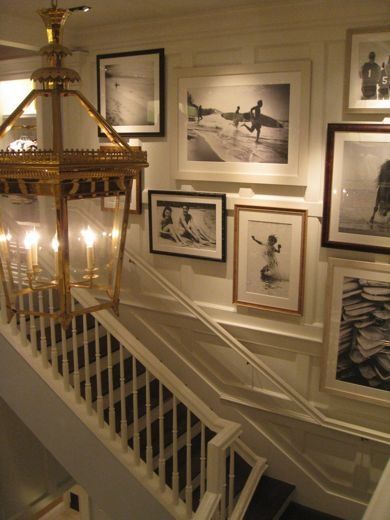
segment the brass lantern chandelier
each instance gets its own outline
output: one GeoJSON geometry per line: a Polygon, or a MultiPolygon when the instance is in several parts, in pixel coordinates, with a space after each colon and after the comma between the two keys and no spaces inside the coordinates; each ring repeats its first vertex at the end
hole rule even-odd
{"type": "Polygon", "coordinates": [[[57,3],[52,0],[51,7],[37,11],[44,21],[49,43],[41,49],[41,54],[47,57],[47,66],[36,70],[30,78],[41,86],[32,90],[0,127],[0,139],[8,132],[31,103],[37,99],[50,110],[52,144],[51,149],[23,151],[0,151],[0,275],[9,321],[14,314],[56,318],[60,320],[65,329],[74,316],[106,308],[118,309],[120,282],[133,178],[147,165],[146,154],[138,147],[130,147],[105,120],[79,91],[69,87],[80,80],[77,72],[62,65],[62,59],[71,53],[62,43],[62,28],[71,11],[57,7],[57,3]],[[113,145],[102,150],[80,149],[63,149],[63,106],[69,99],[76,99],[84,110],[91,116],[113,145]],[[101,299],[92,307],[84,308],[73,304],[74,292],[84,290],[101,299]],[[89,218],[101,207],[101,199],[108,197],[114,212],[104,212],[105,231],[89,218]]]}

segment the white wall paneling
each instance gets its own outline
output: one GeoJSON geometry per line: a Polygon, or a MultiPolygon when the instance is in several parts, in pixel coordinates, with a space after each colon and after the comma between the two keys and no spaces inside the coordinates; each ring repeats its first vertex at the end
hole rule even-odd
{"type": "MultiPolygon", "coordinates": [[[[138,22],[120,20],[116,26],[92,27],[80,33],[73,31],[66,33],[73,45],[82,47],[89,53],[78,63],[84,79],[80,89],[92,100],[96,100],[95,54],[164,47],[166,57],[166,136],[162,138],[142,138],[142,146],[148,152],[149,168],[145,171],[143,215],[131,215],[127,247],[136,251],[173,284],[194,300],[248,348],[288,381],[298,391],[331,417],[352,422],[364,428],[388,432],[388,417],[382,407],[326,394],[318,388],[322,366],[322,328],[324,311],[327,258],[331,256],[376,262],[389,262],[388,256],[337,250],[329,251],[320,247],[326,128],[328,122],[343,122],[342,106],[345,36],[346,28],[382,24],[388,15],[388,2],[384,0],[303,0],[299,1],[275,0],[247,8],[208,12],[175,20],[153,20],[138,22]],[[306,168],[308,186],[271,185],[200,181],[196,179],[176,181],[173,169],[176,160],[172,155],[177,134],[177,70],[181,68],[236,66],[307,59],[311,69],[310,94],[307,100],[309,111],[309,129],[306,168]],[[283,207],[308,208],[304,316],[292,317],[270,312],[239,308],[232,304],[233,250],[233,210],[236,203],[283,207]],[[178,189],[190,186],[195,190],[223,192],[228,194],[227,239],[227,264],[149,253],[147,198],[147,189],[178,189]]],[[[124,269],[122,292],[124,302],[131,303],[134,307],[123,307],[121,319],[133,326],[164,359],[187,375],[192,373],[183,360],[188,359],[193,363],[192,369],[199,377],[187,377],[186,383],[202,394],[202,375],[227,395],[223,405],[215,399],[213,405],[234,409],[253,422],[246,435],[253,445],[269,451],[274,474],[282,474],[287,465],[290,477],[297,476],[286,462],[285,451],[296,457],[296,465],[307,464],[320,481],[324,480],[330,488],[356,497],[356,510],[351,507],[351,518],[357,518],[364,502],[379,477],[388,453],[386,448],[372,441],[361,442],[358,437],[320,429],[306,421],[272,413],[260,407],[270,402],[270,396],[265,397],[264,390],[275,391],[241,359],[223,346],[154,283],[147,281],[133,264],[124,269]],[[140,315],[136,318],[130,316],[133,311],[140,315]],[[144,330],[138,317],[145,320],[144,330]]],[[[29,67],[15,59],[10,63],[0,63],[0,80],[23,75],[29,67]]],[[[97,144],[97,131],[87,125],[76,129],[73,139],[97,144]]],[[[9,36],[9,31],[0,21],[0,40],[9,36]]],[[[32,40],[34,29],[29,30],[23,40],[32,40]]],[[[307,496],[298,489],[298,496],[307,501],[307,496]]],[[[282,401],[275,396],[278,407],[282,401]]]]}

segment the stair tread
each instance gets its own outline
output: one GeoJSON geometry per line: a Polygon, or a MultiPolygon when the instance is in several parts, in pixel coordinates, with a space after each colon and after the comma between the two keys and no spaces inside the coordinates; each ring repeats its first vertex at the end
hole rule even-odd
{"type": "Polygon", "coordinates": [[[304,506],[296,503],[292,501],[288,506],[286,510],[281,517],[280,520],[303,520],[343,520],[342,518],[327,514],[304,506]]]}
{"type": "Polygon", "coordinates": [[[286,482],[269,477],[263,475],[254,493],[253,497],[245,514],[244,520],[272,520],[275,516],[280,511],[295,489],[295,486],[286,482]]]}
{"type": "MultiPolygon", "coordinates": [[[[172,444],[173,435],[172,426],[173,410],[169,410],[164,415],[164,447],[166,448],[172,444]]],[[[184,434],[186,430],[187,409],[184,405],[180,403],[177,408],[177,432],[178,437],[184,434]]],[[[151,431],[153,454],[157,455],[159,451],[159,427],[160,429],[159,419],[157,418],[151,425],[151,431]]],[[[146,427],[140,432],[141,457],[144,458],[144,453],[146,450],[146,442],[147,432],[146,427]]],[[[193,427],[199,420],[195,415],[191,414],[191,426],[193,427]]],[[[132,439],[128,442],[132,448],[132,439]]]]}

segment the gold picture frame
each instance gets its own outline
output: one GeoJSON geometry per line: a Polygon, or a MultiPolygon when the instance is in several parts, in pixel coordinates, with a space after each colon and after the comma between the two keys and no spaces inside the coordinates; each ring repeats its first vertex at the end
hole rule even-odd
{"type": "MultiPolygon", "coordinates": [[[[142,176],[141,171],[137,171],[135,176],[133,180],[130,205],[129,212],[131,214],[142,214],[142,176]]],[[[114,211],[116,202],[116,197],[107,197],[101,198],[101,209],[105,211],[114,211]]],[[[122,198],[124,201],[124,197],[120,197],[120,204],[122,198]]]]}
{"type": "Polygon", "coordinates": [[[236,205],[234,209],[234,263],[233,286],[233,303],[244,306],[265,310],[297,315],[303,315],[304,272],[307,217],[307,210],[295,209],[287,209],[241,205],[236,205]]]}

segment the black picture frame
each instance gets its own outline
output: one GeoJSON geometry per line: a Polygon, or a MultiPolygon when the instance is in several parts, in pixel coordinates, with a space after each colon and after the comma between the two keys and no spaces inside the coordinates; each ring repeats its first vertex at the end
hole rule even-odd
{"type": "Polygon", "coordinates": [[[150,252],[153,253],[185,257],[222,262],[226,262],[226,194],[218,193],[152,190],[148,191],[149,237],[150,252]],[[187,206],[187,211],[183,208],[187,206]]]}
{"type": "MultiPolygon", "coordinates": [[[[158,49],[144,50],[106,54],[100,54],[96,56],[98,110],[101,114],[114,128],[120,135],[138,137],[160,137],[165,135],[165,59],[163,47],[158,49]]],[[[99,128],[99,137],[104,135],[99,128]]]]}
{"type": "Polygon", "coordinates": [[[382,124],[348,124],[336,123],[328,125],[327,137],[322,235],[322,246],[327,247],[388,254],[390,250],[390,215],[387,209],[387,202],[389,181],[390,169],[390,125],[382,124]]]}

